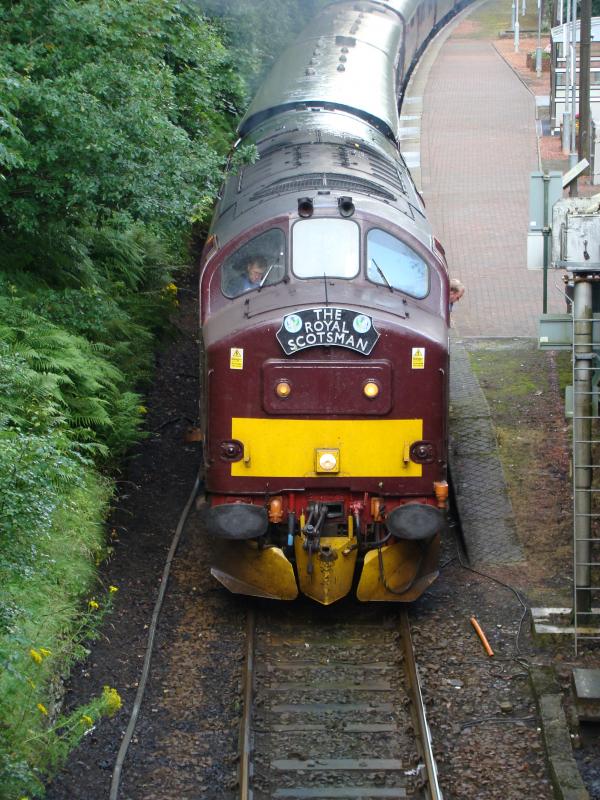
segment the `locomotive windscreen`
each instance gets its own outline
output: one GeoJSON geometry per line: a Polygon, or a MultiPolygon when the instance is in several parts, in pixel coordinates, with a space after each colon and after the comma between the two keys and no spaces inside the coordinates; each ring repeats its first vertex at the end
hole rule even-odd
{"type": "Polygon", "coordinates": [[[358,275],[360,265],[359,228],[355,222],[342,219],[325,219],[301,220],[294,225],[292,234],[293,242],[293,254],[292,261],[294,274],[299,278],[334,277],[349,279],[358,275]]]}
{"type": "Polygon", "coordinates": [[[373,282],[386,285],[420,299],[424,298],[429,293],[429,268],[423,259],[419,256],[404,242],[384,231],[379,229],[371,229],[367,237],[367,278],[373,282]]]}

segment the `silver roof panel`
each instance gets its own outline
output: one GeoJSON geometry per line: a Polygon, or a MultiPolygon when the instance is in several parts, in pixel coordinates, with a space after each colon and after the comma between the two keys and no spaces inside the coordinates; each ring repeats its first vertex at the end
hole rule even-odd
{"type": "Polygon", "coordinates": [[[356,8],[366,5],[371,5],[374,3],[382,6],[391,10],[402,17],[405,21],[410,19],[416,9],[424,0],[367,0],[367,2],[355,2],[354,4],[356,8]]]}
{"type": "Polygon", "coordinates": [[[329,6],[308,25],[294,45],[287,50],[275,64],[251,105],[239,128],[240,135],[245,135],[267,118],[293,107],[319,107],[351,110],[384,132],[386,136],[395,139],[398,129],[396,67],[403,34],[403,24],[400,18],[383,3],[357,3],[345,2],[329,6]]]}

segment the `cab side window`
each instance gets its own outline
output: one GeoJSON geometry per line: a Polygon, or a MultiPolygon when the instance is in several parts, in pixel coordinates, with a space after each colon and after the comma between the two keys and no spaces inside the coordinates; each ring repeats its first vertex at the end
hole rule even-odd
{"type": "Polygon", "coordinates": [[[224,295],[229,298],[235,298],[247,292],[278,283],[284,278],[286,272],[285,265],[285,237],[282,230],[277,228],[266,231],[245,244],[225,260],[221,268],[221,289],[224,295]]]}
{"type": "Polygon", "coordinates": [[[404,242],[384,231],[379,229],[371,229],[367,236],[367,278],[374,283],[390,287],[419,299],[424,298],[429,292],[429,268],[426,262],[404,242]]]}

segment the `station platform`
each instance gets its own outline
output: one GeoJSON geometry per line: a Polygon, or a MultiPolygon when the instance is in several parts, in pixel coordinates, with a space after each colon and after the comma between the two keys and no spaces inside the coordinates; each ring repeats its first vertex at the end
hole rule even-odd
{"type": "MultiPolygon", "coordinates": [[[[561,159],[560,142],[544,143],[541,119],[548,104],[549,74],[525,76],[527,42],[521,42],[523,52],[515,55],[513,40],[499,36],[500,19],[510,20],[511,4],[505,0],[480,0],[458,15],[430,44],[411,80],[401,108],[401,148],[424,199],[434,231],[445,248],[451,276],[460,278],[467,290],[452,312],[450,388],[450,471],[465,544],[472,566],[516,565],[524,559],[500,459],[489,407],[469,364],[468,345],[470,339],[537,338],[537,320],[542,311],[542,271],[527,270],[530,173],[544,168],[568,170],[568,156],[561,159]],[[553,163],[544,162],[546,152],[553,163]]],[[[565,311],[562,273],[549,272],[548,311],[565,311]]]]}
{"type": "MultiPolygon", "coordinates": [[[[435,234],[445,248],[451,276],[461,278],[467,292],[453,310],[453,325],[461,337],[536,337],[537,319],[542,310],[542,271],[527,270],[527,238],[529,219],[529,174],[549,164],[550,169],[568,169],[566,156],[562,157],[558,137],[542,137],[541,117],[549,94],[549,73],[526,80],[525,52],[535,46],[536,40],[521,40],[519,55],[514,54],[513,39],[499,37],[500,22],[510,20],[511,3],[506,0],[474,3],[447,26],[430,45],[410,83],[401,110],[403,153],[424,198],[435,234]]],[[[548,311],[560,313],[565,310],[561,273],[549,273],[548,311]]],[[[543,48],[549,42],[548,35],[541,40],[543,48]]]]}

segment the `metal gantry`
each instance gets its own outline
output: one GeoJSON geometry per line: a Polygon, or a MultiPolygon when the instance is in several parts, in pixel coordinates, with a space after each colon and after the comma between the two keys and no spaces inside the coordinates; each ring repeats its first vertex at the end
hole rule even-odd
{"type": "MultiPolygon", "coordinates": [[[[577,653],[583,640],[600,640],[600,349],[600,313],[593,313],[595,290],[600,289],[600,271],[596,273],[574,273],[569,277],[571,314],[545,314],[540,320],[540,349],[570,349],[572,354],[572,386],[566,389],[566,415],[572,419],[572,453],[571,457],[573,504],[573,603],[570,615],[577,653]]],[[[563,616],[565,610],[556,608],[556,612],[563,616]]]]}
{"type": "Polygon", "coordinates": [[[589,275],[575,276],[573,311],[573,493],[574,498],[573,531],[573,618],[576,654],[585,640],[600,640],[598,624],[600,608],[600,422],[598,405],[599,351],[593,344],[598,341],[595,329],[600,323],[593,318],[592,305],[593,282],[589,275]]]}
{"type": "MultiPolygon", "coordinates": [[[[572,349],[573,380],[571,402],[567,391],[567,416],[572,416],[573,544],[573,600],[572,617],[576,654],[584,642],[600,641],[600,410],[599,405],[600,365],[600,208],[595,198],[572,198],[556,200],[552,207],[552,267],[566,270],[568,314],[551,315],[546,313],[546,295],[544,291],[544,314],[540,320],[540,347],[544,349],[572,349]]],[[[585,158],[562,177],[562,188],[567,188],[587,166],[585,158]]],[[[547,191],[543,202],[549,202],[547,191]]],[[[544,288],[548,277],[544,274],[544,288]]]]}

